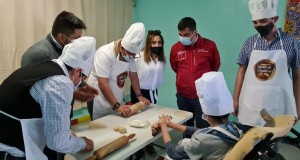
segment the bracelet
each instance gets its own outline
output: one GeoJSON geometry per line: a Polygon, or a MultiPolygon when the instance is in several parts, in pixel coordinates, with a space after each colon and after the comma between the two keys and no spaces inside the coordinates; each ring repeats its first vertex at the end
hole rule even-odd
{"type": "Polygon", "coordinates": [[[141,97],[139,96],[144,96],[140,93],[138,94],[136,94],[136,98],[141,97]]]}
{"type": "Polygon", "coordinates": [[[118,102],[113,106],[113,110],[117,110],[120,106],[120,103],[118,102]]]}

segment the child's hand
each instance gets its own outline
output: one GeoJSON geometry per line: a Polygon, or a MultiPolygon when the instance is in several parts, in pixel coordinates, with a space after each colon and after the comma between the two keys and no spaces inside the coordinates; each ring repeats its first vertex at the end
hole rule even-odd
{"type": "Polygon", "coordinates": [[[171,119],[172,119],[172,117],[168,115],[163,115],[159,117],[159,121],[157,122],[161,125],[164,124],[168,125],[169,124],[171,119]]]}
{"type": "Polygon", "coordinates": [[[157,135],[158,133],[159,135],[160,130],[160,126],[157,122],[152,125],[151,126],[152,135],[153,137],[157,135]]]}

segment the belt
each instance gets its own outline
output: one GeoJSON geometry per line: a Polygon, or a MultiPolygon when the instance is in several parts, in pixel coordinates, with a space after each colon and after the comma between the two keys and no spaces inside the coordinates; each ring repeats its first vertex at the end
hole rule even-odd
{"type": "Polygon", "coordinates": [[[0,151],[0,159],[3,160],[26,160],[26,158],[24,157],[16,157],[6,152],[2,151],[0,151]]]}

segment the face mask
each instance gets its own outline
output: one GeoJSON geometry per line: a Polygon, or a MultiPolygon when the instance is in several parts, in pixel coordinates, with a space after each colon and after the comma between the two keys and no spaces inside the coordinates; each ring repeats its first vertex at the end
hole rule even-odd
{"type": "Polygon", "coordinates": [[[75,91],[77,89],[82,82],[82,81],[81,77],[79,82],[75,87],[74,85],[75,91]]]}
{"type": "Polygon", "coordinates": [[[259,26],[254,28],[259,32],[259,34],[263,37],[269,34],[272,30],[274,26],[274,23],[271,22],[265,26],[259,26]]]}
{"type": "MultiPolygon", "coordinates": [[[[74,89],[75,91],[82,82],[82,77],[81,79],[82,75],[82,71],[80,74],[80,80],[76,86],[74,86],[74,89]]],[[[73,82],[74,80],[74,75],[73,77],[73,82]]]]}
{"type": "Polygon", "coordinates": [[[191,45],[192,41],[191,42],[191,37],[183,37],[179,36],[179,39],[182,44],[186,46],[187,46],[191,45]]]}
{"type": "Polygon", "coordinates": [[[155,54],[160,54],[162,51],[162,47],[150,47],[150,51],[155,54]]]}
{"type": "Polygon", "coordinates": [[[64,42],[62,46],[63,49],[64,47],[64,46],[70,43],[73,43],[75,41],[70,39],[70,38],[63,34],[63,38],[64,36],[67,40],[67,42],[64,42]]]}
{"type": "Polygon", "coordinates": [[[182,44],[186,46],[188,46],[192,44],[191,38],[193,36],[195,32],[194,31],[191,37],[184,37],[179,36],[179,39],[182,44]]]}
{"type": "Polygon", "coordinates": [[[129,62],[131,60],[128,54],[125,55],[127,56],[123,56],[121,52],[121,56],[126,60],[124,61],[129,62]]]}

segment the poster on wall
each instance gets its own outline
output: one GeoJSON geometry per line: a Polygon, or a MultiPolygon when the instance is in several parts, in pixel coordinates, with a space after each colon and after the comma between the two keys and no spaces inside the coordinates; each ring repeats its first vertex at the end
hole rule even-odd
{"type": "Polygon", "coordinates": [[[300,40],[300,0],[287,0],[286,9],[285,17],[284,22],[284,31],[290,33],[288,34],[294,35],[296,39],[300,40]]]}

